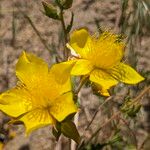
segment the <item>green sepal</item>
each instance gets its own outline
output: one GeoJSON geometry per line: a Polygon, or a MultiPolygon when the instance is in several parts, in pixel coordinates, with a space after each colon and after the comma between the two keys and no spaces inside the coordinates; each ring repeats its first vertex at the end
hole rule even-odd
{"type": "Polygon", "coordinates": [[[80,136],[77,129],[75,125],[72,121],[68,120],[66,121],[61,122],[61,133],[65,136],[73,140],[78,144],[80,143],[80,136]]]}
{"type": "Polygon", "coordinates": [[[62,122],[67,122],[65,121],[71,120],[69,121],[73,120],[74,117],[76,113],[77,112],[73,113],[67,116],[62,122]]]}
{"type": "Polygon", "coordinates": [[[52,132],[56,139],[56,141],[58,141],[61,134],[61,123],[57,121],[55,125],[52,129],[52,132]]]}
{"type": "Polygon", "coordinates": [[[57,12],[57,10],[52,4],[42,1],[43,9],[44,7],[45,12],[44,12],[47,17],[48,15],[48,17],[53,19],[60,20],[60,18],[57,12]]]}
{"type": "Polygon", "coordinates": [[[68,9],[72,7],[73,0],[60,0],[64,9],[68,9]]]}
{"type": "Polygon", "coordinates": [[[56,141],[58,141],[61,134],[61,131],[57,130],[54,126],[52,129],[52,132],[56,139],[56,141]]]}
{"type": "Polygon", "coordinates": [[[72,7],[73,0],[55,0],[59,7],[60,7],[64,9],[68,9],[72,7]]]}

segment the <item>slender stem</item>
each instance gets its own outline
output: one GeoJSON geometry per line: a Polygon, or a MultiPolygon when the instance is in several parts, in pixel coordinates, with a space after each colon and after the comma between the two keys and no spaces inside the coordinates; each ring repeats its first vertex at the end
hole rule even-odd
{"type": "Polygon", "coordinates": [[[132,136],[134,139],[134,143],[136,147],[137,150],[138,148],[137,139],[135,134],[133,130],[129,127],[129,124],[125,121],[127,120],[125,120],[121,117],[119,117],[127,127],[130,132],[129,132],[132,136]]]}
{"type": "Polygon", "coordinates": [[[148,135],[144,140],[138,150],[140,150],[144,149],[145,143],[150,139],[150,135],[148,135]]]}
{"type": "Polygon", "coordinates": [[[97,129],[89,139],[86,143],[88,146],[89,142],[91,142],[92,139],[98,134],[101,129],[107,125],[113,120],[121,114],[120,110],[119,112],[118,110],[114,115],[103,124],[102,125],[102,126],[97,129]]]}
{"type": "MultiPolygon", "coordinates": [[[[95,131],[86,143],[86,145],[88,145],[94,137],[98,134],[101,129],[107,125],[113,120],[121,114],[121,113],[122,112],[118,111],[108,120],[100,127],[95,131]]],[[[148,87],[147,87],[134,99],[134,103],[135,102],[141,98],[143,95],[144,97],[144,94],[148,92],[150,90],[150,86],[148,87]]],[[[79,147],[80,149],[81,144],[79,147]]],[[[103,103],[102,105],[104,105],[103,103]]],[[[135,140],[136,142],[136,139],[135,140]]]]}
{"type": "Polygon", "coordinates": [[[66,27],[63,14],[63,8],[60,8],[60,18],[61,22],[64,35],[64,59],[67,60],[68,56],[68,50],[66,46],[66,45],[68,42],[68,35],[66,29],[66,27]]]}
{"type": "Polygon", "coordinates": [[[82,87],[86,82],[88,77],[87,76],[82,78],[78,87],[75,93],[77,96],[80,91],[82,87]]]}
{"type": "Polygon", "coordinates": [[[137,101],[142,97],[150,90],[150,86],[149,86],[145,88],[144,89],[135,99],[134,97],[133,103],[135,103],[137,101]]]}
{"type": "Polygon", "coordinates": [[[106,103],[112,99],[112,97],[108,97],[98,108],[95,112],[91,120],[85,129],[86,130],[88,130],[90,126],[94,120],[96,116],[99,111],[106,103]]]}
{"type": "MultiPolygon", "coordinates": [[[[74,118],[74,122],[78,130],[79,118],[79,113],[78,111],[74,118]]],[[[77,150],[77,143],[75,143],[72,139],[71,144],[71,150],[77,150]]]]}
{"type": "MultiPolygon", "coordinates": [[[[50,54],[51,54],[51,51],[45,41],[42,37],[41,35],[32,21],[31,18],[24,13],[22,12],[24,16],[28,21],[37,35],[39,38],[41,42],[49,53],[50,54]]],[[[50,55],[50,56],[51,56],[52,55],[50,55]]]]}

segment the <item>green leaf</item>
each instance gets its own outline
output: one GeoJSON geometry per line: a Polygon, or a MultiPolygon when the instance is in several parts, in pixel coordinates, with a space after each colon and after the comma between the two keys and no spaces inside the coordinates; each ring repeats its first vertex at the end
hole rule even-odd
{"type": "Polygon", "coordinates": [[[132,118],[136,117],[137,113],[140,111],[141,105],[139,102],[135,102],[131,99],[126,99],[125,102],[121,107],[121,111],[127,115],[128,116],[132,118]]]}
{"type": "Polygon", "coordinates": [[[71,139],[73,139],[78,145],[80,142],[80,136],[77,129],[75,125],[72,121],[68,120],[68,121],[61,122],[61,133],[65,136],[71,139]]]}
{"type": "Polygon", "coordinates": [[[72,13],[71,20],[69,25],[68,25],[66,30],[68,34],[71,30],[73,25],[74,15],[72,11],[72,13]]]}
{"type": "Polygon", "coordinates": [[[49,17],[50,18],[58,20],[60,20],[60,18],[57,12],[57,10],[52,4],[42,1],[42,5],[43,5],[45,11],[45,15],[49,17]]]}
{"type": "Polygon", "coordinates": [[[64,9],[68,9],[71,8],[73,1],[74,0],[55,0],[55,1],[58,5],[60,7],[64,9]]]}
{"type": "Polygon", "coordinates": [[[77,112],[73,113],[67,116],[63,121],[64,122],[68,121],[69,119],[71,121],[75,115],[76,113],[77,112]]]}

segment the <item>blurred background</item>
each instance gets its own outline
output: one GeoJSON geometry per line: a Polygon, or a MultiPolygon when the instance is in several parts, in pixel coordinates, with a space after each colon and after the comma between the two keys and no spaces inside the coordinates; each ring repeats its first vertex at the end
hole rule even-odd
{"type": "MultiPolygon", "coordinates": [[[[134,98],[146,87],[149,86],[150,72],[150,0],[74,0],[72,8],[66,11],[65,12],[65,19],[66,23],[69,23],[71,16],[71,11],[74,12],[74,19],[72,31],[79,28],[84,27],[88,28],[91,33],[99,32],[101,28],[104,29],[110,29],[116,33],[122,33],[125,37],[125,41],[127,44],[124,60],[134,68],[142,75],[145,77],[145,81],[135,86],[120,84],[111,91],[113,98],[99,112],[99,105],[104,101],[104,98],[92,94],[90,87],[83,88],[80,95],[80,102],[83,108],[80,111],[78,115],[78,129],[84,139],[88,139],[101,124],[110,117],[113,112],[118,108],[127,97],[134,98]],[[96,111],[98,112],[95,119],[89,129],[85,131],[85,128],[90,121],[93,115],[96,111]]],[[[56,50],[60,52],[63,47],[62,39],[63,37],[61,24],[57,20],[53,20],[42,14],[43,8],[40,0],[0,0],[0,93],[16,85],[15,69],[15,65],[19,56],[23,50],[33,53],[41,57],[50,64],[55,62],[56,58],[56,50]],[[52,57],[50,54],[51,51],[52,57]]],[[[0,137],[1,145],[3,145],[5,150],[62,150],[68,150],[68,139],[61,137],[60,141],[57,143],[51,132],[51,127],[46,127],[33,132],[29,137],[25,137],[23,125],[8,125],[9,118],[4,115],[5,114],[0,113],[0,137]]],[[[150,94],[146,93],[141,100],[141,108],[135,118],[127,118],[127,122],[128,124],[135,134],[137,144],[144,150],[150,150],[150,94]]],[[[133,144],[135,141],[130,140],[131,132],[122,123],[121,132],[118,133],[120,139],[111,145],[103,147],[101,144],[108,141],[112,135],[112,127],[114,132],[114,127],[110,124],[99,132],[95,139],[90,142],[90,146],[85,149],[94,150],[106,149],[123,150],[129,150],[133,148],[133,144]]],[[[53,2],[49,0],[48,2],[53,2]]]]}

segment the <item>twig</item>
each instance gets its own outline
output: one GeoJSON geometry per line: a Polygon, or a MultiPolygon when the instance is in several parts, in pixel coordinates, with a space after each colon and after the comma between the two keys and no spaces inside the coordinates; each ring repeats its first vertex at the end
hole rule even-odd
{"type": "MultiPolygon", "coordinates": [[[[12,43],[13,47],[15,47],[16,41],[16,27],[15,16],[15,12],[13,10],[12,14],[12,18],[13,16],[12,21],[12,43]]],[[[14,5],[13,8],[14,10],[14,5]]]]}
{"type": "Polygon", "coordinates": [[[86,76],[82,78],[78,87],[76,91],[75,92],[75,93],[77,96],[80,91],[82,87],[87,81],[88,76],[87,78],[86,76]]]}
{"type": "Polygon", "coordinates": [[[145,88],[144,89],[137,97],[133,99],[133,103],[134,103],[139,100],[141,99],[139,98],[141,98],[150,90],[150,86],[149,86],[145,88]]]}
{"type": "MultiPolygon", "coordinates": [[[[114,31],[117,32],[119,31],[119,24],[120,24],[120,20],[121,20],[122,14],[123,12],[121,10],[122,10],[121,6],[119,7],[119,10],[117,11],[117,13],[116,13],[116,21],[115,21],[115,27],[114,27],[114,31]]],[[[121,4],[120,4],[121,5],[121,4]]]]}
{"type": "Polygon", "coordinates": [[[102,125],[102,126],[97,129],[89,139],[86,143],[88,146],[89,142],[91,142],[92,139],[98,134],[101,129],[107,125],[113,120],[121,114],[120,110],[119,112],[118,110],[114,115],[103,124],[102,125]]]}
{"type": "Polygon", "coordinates": [[[85,114],[86,119],[88,123],[88,125],[91,120],[90,117],[91,119],[91,115],[88,108],[86,107],[84,107],[82,108],[85,114]]]}
{"type": "Polygon", "coordinates": [[[99,111],[106,103],[112,99],[112,97],[108,97],[98,108],[95,112],[91,120],[85,129],[86,130],[88,130],[90,126],[94,120],[96,116],[99,111]]]}
{"type": "Polygon", "coordinates": [[[135,134],[133,130],[130,128],[128,123],[121,117],[119,117],[127,127],[130,132],[129,132],[132,136],[134,139],[134,143],[136,147],[137,150],[138,148],[137,139],[135,134]]]}
{"type": "Polygon", "coordinates": [[[68,56],[68,50],[66,46],[66,45],[68,42],[68,36],[66,31],[66,27],[63,14],[63,8],[60,7],[60,20],[61,22],[64,35],[64,59],[67,60],[68,56]]]}
{"type": "Polygon", "coordinates": [[[150,135],[148,135],[144,140],[138,150],[142,150],[143,149],[146,142],[150,139],[150,135]]]}
{"type": "Polygon", "coordinates": [[[24,16],[28,21],[34,30],[37,35],[44,46],[49,53],[50,55],[51,53],[51,51],[43,38],[42,38],[40,33],[39,32],[30,18],[30,17],[23,13],[24,16]]]}

